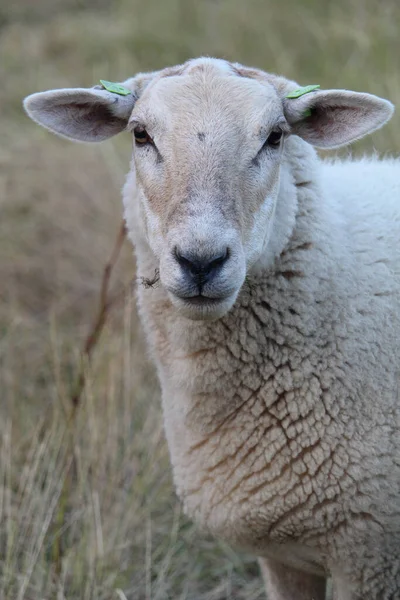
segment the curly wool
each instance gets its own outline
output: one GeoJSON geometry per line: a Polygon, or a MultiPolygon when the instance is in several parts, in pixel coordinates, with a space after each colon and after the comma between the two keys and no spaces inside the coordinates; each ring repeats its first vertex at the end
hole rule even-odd
{"type": "MultiPolygon", "coordinates": [[[[259,556],[273,558],[300,570],[321,575],[332,573],[340,599],[354,598],[395,599],[400,593],[400,405],[399,401],[400,335],[400,187],[399,166],[397,161],[319,162],[310,146],[295,136],[287,142],[286,158],[296,199],[296,215],[292,234],[284,252],[265,268],[259,265],[249,274],[233,309],[217,322],[191,321],[177,315],[163,289],[139,290],[139,308],[162,383],[165,424],[176,486],[188,515],[216,535],[259,556]]],[[[135,237],[140,276],[156,267],[144,241],[135,237]]],[[[133,193],[128,180],[124,195],[133,193]]],[[[135,218],[127,212],[128,225],[135,218]]],[[[278,199],[284,209],[285,197],[278,199]]]]}

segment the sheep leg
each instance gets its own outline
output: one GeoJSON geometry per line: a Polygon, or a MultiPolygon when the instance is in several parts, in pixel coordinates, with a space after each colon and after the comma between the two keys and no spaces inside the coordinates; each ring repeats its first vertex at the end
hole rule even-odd
{"type": "Polygon", "coordinates": [[[324,577],[299,571],[270,559],[260,558],[259,561],[266,588],[268,600],[325,600],[326,590],[326,581],[324,577]]]}

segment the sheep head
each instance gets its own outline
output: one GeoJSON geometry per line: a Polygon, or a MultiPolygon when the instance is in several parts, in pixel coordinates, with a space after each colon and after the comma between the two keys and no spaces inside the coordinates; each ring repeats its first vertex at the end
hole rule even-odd
{"type": "Polygon", "coordinates": [[[159,266],[161,282],[177,310],[190,319],[217,319],[233,306],[246,276],[262,255],[270,240],[281,182],[281,166],[285,157],[285,144],[288,137],[295,134],[317,147],[329,148],[344,145],[380,127],[390,118],[393,108],[389,102],[368,94],[337,90],[293,94],[297,84],[282,78],[217,59],[198,59],[179,66],[148,74],[140,74],[122,84],[128,90],[124,96],[102,88],[57,90],[35,94],[25,99],[25,108],[33,119],[58,134],[81,141],[101,141],[127,128],[133,135],[133,156],[129,190],[135,189],[124,202],[137,204],[141,231],[159,266]]]}

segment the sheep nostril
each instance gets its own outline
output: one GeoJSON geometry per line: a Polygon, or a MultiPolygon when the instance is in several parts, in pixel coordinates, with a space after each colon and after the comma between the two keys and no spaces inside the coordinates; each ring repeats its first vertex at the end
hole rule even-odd
{"type": "Polygon", "coordinates": [[[209,256],[206,257],[189,253],[185,254],[175,246],[173,253],[175,258],[183,270],[199,283],[204,283],[223,266],[230,256],[229,248],[225,248],[224,251],[210,258],[209,256]]]}
{"type": "Polygon", "coordinates": [[[209,266],[210,269],[218,268],[218,267],[223,265],[229,257],[229,250],[227,247],[224,252],[219,256],[210,261],[209,266]]]}

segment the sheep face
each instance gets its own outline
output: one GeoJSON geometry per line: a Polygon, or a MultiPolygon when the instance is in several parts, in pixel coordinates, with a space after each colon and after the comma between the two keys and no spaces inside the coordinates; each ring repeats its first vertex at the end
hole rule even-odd
{"type": "Polygon", "coordinates": [[[134,137],[133,161],[131,177],[135,177],[135,198],[125,194],[125,203],[140,201],[141,228],[159,264],[161,282],[174,305],[184,316],[194,319],[215,319],[226,313],[234,303],[248,271],[257,260],[268,242],[279,186],[280,165],[288,126],[284,116],[282,102],[272,85],[237,75],[226,63],[216,64],[195,64],[183,74],[158,77],[148,85],[134,107],[128,126],[134,137]]]}
{"type": "Polygon", "coordinates": [[[194,319],[215,319],[221,317],[232,307],[248,272],[256,263],[279,254],[290,235],[294,222],[295,190],[293,203],[289,202],[292,175],[287,170],[291,150],[285,140],[290,132],[316,147],[333,148],[347,144],[382,126],[392,115],[393,107],[390,102],[369,94],[340,90],[296,89],[297,84],[276,76],[221,60],[202,58],[155,73],[139,74],[120,85],[102,81],[102,86],[54,90],[33,94],[25,99],[24,106],[31,118],[52,131],[73,140],[93,142],[102,141],[128,128],[134,137],[132,169],[124,192],[127,223],[134,244],[144,237],[159,267],[161,281],[175,307],[185,316],[194,319]],[[286,173],[281,167],[286,160],[286,173]]]}

